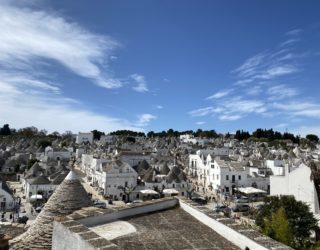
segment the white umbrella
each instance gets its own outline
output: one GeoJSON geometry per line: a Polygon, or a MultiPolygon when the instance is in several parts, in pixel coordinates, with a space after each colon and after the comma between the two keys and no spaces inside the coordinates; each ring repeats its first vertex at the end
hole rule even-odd
{"type": "Polygon", "coordinates": [[[155,191],[150,189],[145,189],[147,190],[141,190],[140,193],[145,194],[157,194],[159,193],[155,191]]]}
{"type": "Polygon", "coordinates": [[[165,194],[179,194],[179,192],[177,190],[173,189],[164,189],[163,192],[165,194]]]}
{"type": "Polygon", "coordinates": [[[266,191],[259,189],[251,187],[246,187],[244,188],[238,188],[238,189],[241,193],[248,194],[253,194],[262,193],[266,193],[266,191]]]}
{"type": "Polygon", "coordinates": [[[39,194],[35,195],[32,195],[30,198],[30,200],[34,200],[43,199],[43,196],[39,194]]]}

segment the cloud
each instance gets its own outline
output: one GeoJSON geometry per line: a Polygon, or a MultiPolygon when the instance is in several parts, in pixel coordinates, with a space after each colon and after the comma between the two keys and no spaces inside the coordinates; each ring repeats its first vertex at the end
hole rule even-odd
{"type": "Polygon", "coordinates": [[[219,116],[219,119],[225,121],[233,121],[241,119],[243,117],[240,115],[228,115],[227,114],[219,116]]]}
{"type": "Polygon", "coordinates": [[[151,114],[145,113],[147,114],[142,114],[138,116],[138,119],[136,123],[136,126],[140,127],[144,127],[148,125],[149,125],[149,123],[153,120],[157,119],[157,117],[151,114]]]}
{"type": "Polygon", "coordinates": [[[288,126],[290,124],[286,123],[281,123],[276,125],[275,124],[274,128],[283,128],[288,126]]]}
{"type": "Polygon", "coordinates": [[[243,97],[238,96],[236,97],[228,98],[223,100],[222,102],[216,103],[216,106],[212,106],[198,109],[188,112],[193,117],[198,117],[210,115],[217,115],[220,120],[228,121],[237,120],[246,116],[249,114],[262,114],[266,112],[267,108],[264,102],[257,100],[252,100],[248,99],[248,100],[243,99],[243,97]]]}
{"type": "Polygon", "coordinates": [[[280,110],[293,117],[294,117],[298,116],[303,117],[320,118],[320,105],[315,103],[309,102],[287,102],[283,103],[275,102],[277,103],[273,103],[273,107],[280,110]]]}
{"type": "Polygon", "coordinates": [[[300,33],[304,30],[300,29],[295,29],[291,30],[285,33],[285,34],[290,36],[295,35],[301,34],[300,33]]]}
{"type": "Polygon", "coordinates": [[[163,106],[161,105],[156,105],[156,108],[159,109],[163,109],[163,106]]]}
{"type": "Polygon", "coordinates": [[[253,87],[246,89],[246,94],[249,95],[259,95],[263,90],[261,86],[253,86],[253,87]]]}
{"type": "Polygon", "coordinates": [[[299,93],[297,89],[288,87],[284,84],[280,84],[282,85],[278,85],[270,87],[267,91],[267,93],[270,97],[267,99],[272,100],[276,100],[285,99],[290,97],[297,96],[299,93]]]}
{"type": "Polygon", "coordinates": [[[204,121],[199,121],[195,123],[197,124],[195,125],[203,125],[207,123],[204,121]]]}
{"type": "Polygon", "coordinates": [[[204,107],[206,108],[202,108],[194,110],[189,112],[189,114],[193,117],[205,116],[213,113],[218,113],[222,112],[222,109],[221,108],[209,107],[204,107]]]}
{"type": "Polygon", "coordinates": [[[130,76],[137,84],[137,86],[133,87],[134,90],[141,93],[146,92],[150,91],[149,90],[147,86],[147,84],[145,80],[145,77],[141,75],[137,74],[133,74],[130,76]]]}
{"type": "Polygon", "coordinates": [[[307,118],[320,119],[320,102],[313,102],[300,94],[302,93],[298,87],[291,87],[295,84],[297,74],[308,69],[303,68],[304,63],[303,59],[308,59],[316,54],[309,52],[297,52],[298,47],[292,46],[302,39],[298,35],[303,31],[299,29],[289,31],[286,35],[291,36],[281,43],[281,47],[277,46],[273,49],[266,50],[248,58],[239,66],[234,69],[231,73],[234,77],[234,82],[231,89],[221,89],[214,94],[206,98],[212,100],[212,105],[203,108],[195,109],[189,112],[190,117],[198,117],[211,116],[223,121],[233,121],[241,119],[247,116],[260,116],[274,119],[281,118],[290,119],[291,123],[301,122],[302,118],[307,118]],[[232,92],[233,95],[228,95],[232,92]]]}
{"type": "Polygon", "coordinates": [[[12,127],[19,128],[29,126],[34,126],[52,131],[64,132],[65,130],[80,131],[89,131],[97,129],[107,132],[120,129],[143,130],[132,122],[121,118],[112,117],[107,114],[91,112],[81,101],[63,95],[63,89],[64,85],[54,80],[53,74],[50,70],[54,62],[59,64],[74,74],[87,79],[97,85],[109,89],[122,87],[122,82],[112,76],[109,72],[108,63],[111,53],[119,44],[110,37],[95,34],[85,29],[78,24],[66,19],[62,15],[48,11],[35,11],[21,2],[18,6],[8,1],[0,1],[0,8],[0,63],[0,123],[9,123],[12,127]]]}
{"type": "Polygon", "coordinates": [[[206,98],[206,100],[214,99],[218,99],[226,96],[230,94],[233,90],[234,89],[229,89],[227,90],[223,90],[216,93],[206,98]]]}
{"type": "Polygon", "coordinates": [[[40,93],[28,94],[24,90],[9,83],[0,81],[0,106],[2,107],[0,110],[0,118],[2,123],[9,123],[12,127],[19,128],[30,126],[35,126],[39,128],[44,128],[49,131],[56,131],[63,132],[67,130],[70,130],[74,132],[81,131],[91,131],[92,129],[96,129],[108,132],[120,129],[127,129],[141,131],[141,129],[125,119],[115,118],[106,115],[96,114],[88,110],[83,109],[79,103],[75,103],[73,99],[64,98],[59,95],[48,96],[42,89],[36,88],[40,93]]]}
{"type": "Polygon", "coordinates": [[[293,129],[288,132],[292,133],[296,135],[299,135],[303,137],[304,137],[309,134],[314,134],[320,136],[320,126],[316,126],[317,125],[313,126],[301,126],[293,129]]]}
{"type": "Polygon", "coordinates": [[[112,77],[107,73],[108,69],[105,62],[109,55],[119,44],[112,38],[92,33],[82,27],[77,23],[68,21],[59,14],[42,11],[36,11],[24,6],[19,8],[3,0],[0,4],[0,31],[0,65],[4,68],[13,68],[16,70],[30,70],[46,61],[51,60],[60,64],[79,76],[87,78],[97,85],[106,88],[118,88],[122,86],[121,81],[112,77]]]}
{"type": "Polygon", "coordinates": [[[285,41],[280,44],[280,47],[284,47],[285,46],[294,44],[300,41],[300,39],[292,38],[293,39],[289,39],[285,41]]]}

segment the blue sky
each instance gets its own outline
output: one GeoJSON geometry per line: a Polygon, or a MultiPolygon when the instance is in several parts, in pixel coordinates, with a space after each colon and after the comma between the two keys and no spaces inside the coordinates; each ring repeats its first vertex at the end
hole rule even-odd
{"type": "Polygon", "coordinates": [[[98,129],[106,132],[118,129],[149,130],[159,131],[171,128],[178,130],[197,129],[214,129],[220,132],[233,132],[237,129],[252,130],[262,127],[304,135],[308,133],[320,134],[320,102],[319,97],[320,83],[320,3],[316,1],[231,1],[182,1],[178,0],[100,1],[47,0],[19,1],[0,0],[0,107],[0,123],[8,123],[13,127],[19,128],[33,125],[51,131],[61,131],[70,130],[74,132],[98,129]]]}

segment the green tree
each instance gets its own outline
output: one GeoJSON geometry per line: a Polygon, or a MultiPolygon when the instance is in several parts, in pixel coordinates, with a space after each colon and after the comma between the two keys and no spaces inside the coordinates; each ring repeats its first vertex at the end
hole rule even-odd
{"type": "Polygon", "coordinates": [[[105,135],[105,133],[97,130],[96,129],[90,132],[93,133],[93,139],[96,140],[100,140],[100,139],[102,135],[105,135]]]}
{"type": "Polygon", "coordinates": [[[293,243],[293,234],[288,221],[285,213],[284,208],[280,207],[276,212],[272,214],[271,219],[272,220],[268,220],[265,222],[265,226],[264,233],[278,241],[279,241],[289,246],[295,245],[293,243]]]}
{"type": "Polygon", "coordinates": [[[300,249],[309,242],[311,232],[318,229],[317,221],[314,217],[309,207],[306,203],[299,201],[295,200],[294,196],[271,196],[266,198],[264,204],[257,215],[256,220],[256,224],[261,228],[263,232],[266,232],[268,225],[268,221],[272,220],[272,216],[278,209],[283,208],[291,230],[293,234],[294,242],[294,248],[300,249]]]}
{"type": "Polygon", "coordinates": [[[317,143],[319,142],[319,137],[316,135],[312,134],[308,134],[307,136],[306,134],[306,139],[310,140],[311,141],[317,143]]]}
{"type": "Polygon", "coordinates": [[[4,136],[9,135],[11,134],[11,131],[9,127],[9,124],[4,124],[2,128],[0,128],[0,135],[6,135],[4,136]]]}
{"type": "Polygon", "coordinates": [[[38,147],[46,148],[47,146],[51,146],[52,145],[51,141],[44,139],[40,139],[42,140],[39,140],[37,144],[38,144],[38,147]]]}

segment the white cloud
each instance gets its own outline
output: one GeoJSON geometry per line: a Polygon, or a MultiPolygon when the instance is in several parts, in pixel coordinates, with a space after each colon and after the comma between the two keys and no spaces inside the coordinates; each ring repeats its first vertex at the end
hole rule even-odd
{"type": "Polygon", "coordinates": [[[230,94],[233,90],[234,89],[229,89],[227,90],[223,90],[216,93],[206,98],[207,100],[214,99],[218,99],[226,96],[230,94]]]}
{"type": "Polygon", "coordinates": [[[320,126],[301,126],[299,127],[298,127],[289,131],[290,133],[294,133],[295,135],[299,135],[303,137],[304,137],[308,134],[314,134],[320,136],[320,126]]]}
{"type": "Polygon", "coordinates": [[[63,132],[67,130],[70,130],[74,132],[81,131],[90,131],[93,129],[97,129],[108,132],[120,129],[129,129],[139,131],[142,129],[123,119],[114,118],[106,115],[96,114],[90,111],[82,109],[81,106],[75,106],[74,100],[61,97],[60,95],[54,96],[50,95],[49,98],[43,98],[44,93],[40,88],[39,94],[27,95],[24,91],[13,85],[0,81],[0,106],[2,107],[0,110],[0,115],[2,123],[9,123],[12,127],[19,128],[30,126],[35,126],[39,128],[44,128],[49,131],[56,131],[63,132]]]}
{"type": "Polygon", "coordinates": [[[267,112],[267,108],[264,102],[257,100],[247,100],[242,97],[238,96],[238,97],[229,98],[225,99],[221,102],[217,103],[213,106],[197,109],[189,112],[192,117],[198,117],[210,115],[218,115],[220,120],[228,121],[237,120],[250,114],[263,114],[267,112]]]}
{"type": "Polygon", "coordinates": [[[259,95],[263,90],[261,86],[256,86],[246,89],[246,94],[251,95],[259,95]]]}
{"type": "Polygon", "coordinates": [[[197,124],[195,125],[203,125],[207,123],[204,121],[199,121],[195,123],[197,124]]]}
{"type": "Polygon", "coordinates": [[[270,87],[267,91],[267,93],[270,97],[269,96],[269,100],[278,100],[288,98],[295,96],[297,96],[299,93],[297,89],[293,88],[291,88],[283,84],[279,85],[278,85],[270,87]]]}
{"type": "Polygon", "coordinates": [[[228,115],[227,114],[219,116],[219,119],[225,121],[233,121],[241,119],[243,117],[240,115],[228,115]]]}
{"type": "Polygon", "coordinates": [[[60,15],[43,11],[37,11],[24,7],[17,8],[12,4],[2,1],[0,4],[0,31],[0,64],[6,68],[13,68],[16,70],[28,70],[32,69],[33,65],[37,65],[44,60],[52,60],[59,63],[78,75],[89,79],[99,86],[107,88],[117,88],[123,85],[118,79],[115,79],[106,73],[107,68],[102,63],[108,57],[107,55],[119,44],[111,38],[95,34],[86,30],[76,23],[68,21],[60,15]]]}
{"type": "Polygon", "coordinates": [[[307,117],[316,118],[320,118],[320,105],[318,104],[313,103],[309,102],[290,102],[282,103],[276,102],[278,103],[273,103],[273,107],[283,111],[284,112],[288,115],[293,116],[307,117]]]}
{"type": "Polygon", "coordinates": [[[247,77],[253,75],[261,64],[262,64],[266,56],[265,55],[261,53],[262,54],[258,54],[248,59],[239,67],[232,72],[234,72],[239,74],[239,76],[243,77],[247,77]]]}
{"type": "Polygon", "coordinates": [[[59,14],[46,11],[35,11],[19,3],[19,8],[10,1],[0,1],[0,108],[0,122],[9,123],[12,127],[19,128],[29,126],[34,126],[52,131],[64,132],[65,130],[80,131],[90,131],[95,128],[106,132],[121,129],[143,130],[132,122],[125,119],[111,117],[106,114],[98,114],[88,110],[86,106],[79,101],[63,95],[63,85],[54,81],[50,76],[55,75],[50,72],[51,61],[58,63],[77,75],[88,79],[95,84],[109,89],[121,87],[122,83],[108,74],[107,64],[110,54],[119,44],[111,38],[95,34],[83,28],[75,22],[70,22],[59,14]]]}
{"type": "Polygon", "coordinates": [[[138,119],[136,123],[136,126],[141,127],[143,127],[148,126],[151,121],[157,119],[157,117],[151,114],[145,113],[147,114],[142,114],[138,116],[138,119]]]}
{"type": "Polygon", "coordinates": [[[163,106],[161,105],[156,105],[156,108],[159,109],[163,109],[163,106]]]}
{"type": "Polygon", "coordinates": [[[290,36],[295,35],[301,34],[300,33],[304,30],[300,29],[295,29],[291,30],[285,33],[285,34],[290,36]]]}
{"type": "Polygon", "coordinates": [[[285,46],[294,44],[300,41],[300,39],[292,38],[293,39],[289,39],[285,41],[280,44],[280,47],[284,47],[285,46]]]}
{"type": "Polygon", "coordinates": [[[241,97],[236,97],[225,101],[225,102],[221,104],[225,109],[225,113],[242,114],[242,115],[250,113],[262,113],[266,112],[267,108],[265,107],[265,103],[259,100],[246,100],[241,97]]]}
{"type": "Polygon", "coordinates": [[[209,107],[204,107],[206,108],[202,108],[194,110],[189,112],[189,114],[193,117],[205,116],[213,113],[219,113],[223,111],[221,108],[209,107]]]}
{"type": "Polygon", "coordinates": [[[275,124],[274,128],[283,128],[288,126],[290,124],[286,123],[281,123],[276,125],[275,124]]]}
{"type": "Polygon", "coordinates": [[[130,76],[137,84],[137,86],[133,87],[134,90],[141,93],[146,92],[150,91],[149,90],[147,86],[147,84],[145,80],[145,77],[141,75],[137,74],[133,74],[130,76]]]}

